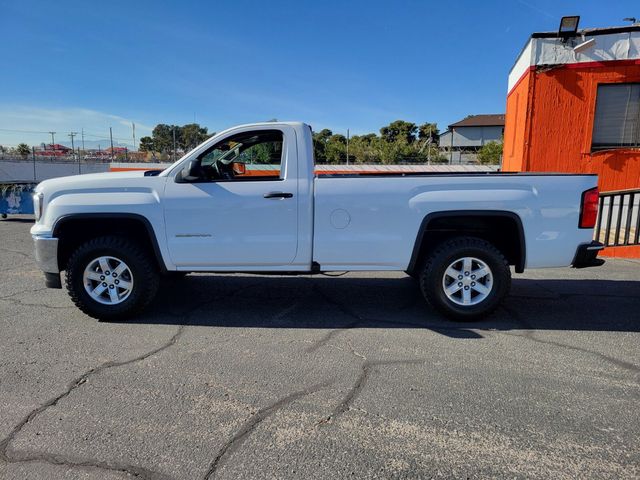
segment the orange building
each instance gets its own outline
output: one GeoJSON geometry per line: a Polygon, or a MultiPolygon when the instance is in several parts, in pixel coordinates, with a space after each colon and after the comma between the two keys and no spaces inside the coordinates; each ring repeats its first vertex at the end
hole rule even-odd
{"type": "Polygon", "coordinates": [[[503,171],[534,171],[588,173],[598,173],[601,196],[597,238],[607,245],[604,255],[640,258],[640,94],[640,24],[623,27],[583,30],[563,37],[556,33],[534,33],[526,44],[509,75],[504,142],[503,171]]]}

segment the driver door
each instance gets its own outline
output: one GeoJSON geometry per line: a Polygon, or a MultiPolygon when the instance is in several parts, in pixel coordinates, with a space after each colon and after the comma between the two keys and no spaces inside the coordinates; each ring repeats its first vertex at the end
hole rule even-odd
{"type": "Polygon", "coordinates": [[[296,138],[294,129],[286,126],[275,127],[271,129],[250,129],[227,136],[198,156],[200,178],[194,181],[181,181],[180,175],[167,180],[164,203],[167,243],[172,262],[181,270],[267,270],[287,266],[293,262],[297,249],[297,173],[296,138]]]}

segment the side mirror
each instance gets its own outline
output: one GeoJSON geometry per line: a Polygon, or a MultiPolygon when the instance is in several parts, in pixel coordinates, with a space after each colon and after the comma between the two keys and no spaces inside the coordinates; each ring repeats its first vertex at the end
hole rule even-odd
{"type": "Polygon", "coordinates": [[[184,182],[194,182],[202,178],[202,170],[200,164],[198,160],[190,160],[180,172],[180,180],[184,182]]]}
{"type": "Polygon", "coordinates": [[[235,175],[245,175],[246,173],[246,164],[242,162],[234,162],[233,165],[233,171],[235,175]]]}

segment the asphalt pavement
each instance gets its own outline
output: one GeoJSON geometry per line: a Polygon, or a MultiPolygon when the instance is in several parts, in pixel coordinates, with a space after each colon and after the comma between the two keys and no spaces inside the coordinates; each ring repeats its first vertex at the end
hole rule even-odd
{"type": "Polygon", "coordinates": [[[426,306],[415,283],[402,273],[352,273],[338,277],[275,277],[248,275],[194,275],[164,284],[153,307],[139,318],[119,323],[98,322],[75,309],[65,291],[47,289],[33,260],[29,217],[13,217],[0,222],[0,478],[25,479],[171,478],[175,479],[508,478],[640,478],[640,261],[610,260],[600,268],[534,270],[514,277],[512,293],[502,308],[483,322],[468,324],[449,322],[426,306]]]}

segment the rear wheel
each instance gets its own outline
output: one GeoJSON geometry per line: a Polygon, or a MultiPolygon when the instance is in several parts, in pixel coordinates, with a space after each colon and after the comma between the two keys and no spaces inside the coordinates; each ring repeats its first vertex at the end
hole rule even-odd
{"type": "Polygon", "coordinates": [[[479,319],[495,310],[510,289],[511,275],[508,264],[502,253],[487,241],[473,237],[458,237],[444,242],[438,246],[426,262],[422,271],[420,283],[423,294],[428,302],[441,313],[448,317],[456,320],[471,321],[479,319]]]}
{"type": "Polygon", "coordinates": [[[73,301],[80,310],[92,317],[103,320],[116,320],[128,317],[141,311],[152,301],[157,291],[159,276],[153,260],[139,245],[123,237],[107,236],[93,239],[81,245],[71,256],[68,262],[66,274],[66,287],[73,301]]]}

